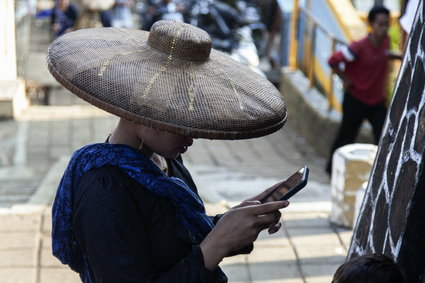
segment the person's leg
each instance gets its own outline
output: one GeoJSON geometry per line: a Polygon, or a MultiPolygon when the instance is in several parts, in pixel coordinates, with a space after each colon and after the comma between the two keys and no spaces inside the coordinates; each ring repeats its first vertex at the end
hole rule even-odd
{"type": "Polygon", "coordinates": [[[339,129],[338,133],[331,148],[330,155],[329,155],[325,170],[330,176],[332,169],[332,160],[333,154],[338,148],[348,144],[353,143],[357,135],[359,129],[365,116],[365,108],[363,104],[348,94],[344,94],[343,111],[343,115],[342,122],[339,129]]]}
{"type": "Polygon", "coordinates": [[[386,116],[387,110],[384,102],[380,104],[375,106],[369,107],[368,111],[367,112],[367,117],[366,117],[371,124],[372,126],[375,143],[376,144],[378,144],[380,139],[386,116]]]}

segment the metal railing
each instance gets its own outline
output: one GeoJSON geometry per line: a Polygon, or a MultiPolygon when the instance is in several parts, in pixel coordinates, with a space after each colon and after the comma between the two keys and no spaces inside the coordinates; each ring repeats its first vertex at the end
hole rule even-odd
{"type": "MultiPolygon", "coordinates": [[[[310,87],[315,87],[326,96],[328,103],[329,109],[335,109],[341,112],[342,92],[343,94],[341,81],[334,73],[327,63],[327,59],[339,48],[355,38],[348,39],[346,28],[338,23],[338,19],[327,0],[303,0],[304,6],[300,6],[300,0],[293,0],[293,7],[291,13],[291,21],[283,24],[290,26],[290,38],[286,43],[291,45],[287,56],[289,67],[294,70],[301,70],[309,80],[310,87]]],[[[398,27],[398,13],[391,12],[391,27],[398,27]]],[[[399,68],[396,65],[389,77],[396,77],[399,68]]],[[[358,13],[359,19],[365,22],[366,14],[358,13]]],[[[390,91],[392,82],[389,79],[387,87],[390,91]]],[[[358,30],[361,34],[366,31],[358,30]]],[[[281,34],[283,38],[287,35],[281,34]]],[[[399,50],[403,49],[399,46],[399,50]]]]}
{"type": "Polygon", "coordinates": [[[297,0],[294,0],[294,7],[291,22],[291,32],[289,61],[289,65],[293,70],[300,69],[306,76],[309,79],[310,87],[315,87],[325,94],[328,101],[329,109],[335,109],[341,112],[341,104],[335,93],[335,80],[333,70],[327,66],[320,65],[317,59],[317,53],[325,53],[328,55],[334,53],[339,46],[348,44],[347,42],[337,37],[326,28],[307,8],[299,7],[297,0]],[[319,43],[318,36],[320,32],[322,37],[319,43]],[[323,69],[328,69],[328,72],[323,71],[323,69]],[[324,44],[325,39],[328,43],[324,44]],[[323,50],[324,48],[330,50],[323,50]]]}

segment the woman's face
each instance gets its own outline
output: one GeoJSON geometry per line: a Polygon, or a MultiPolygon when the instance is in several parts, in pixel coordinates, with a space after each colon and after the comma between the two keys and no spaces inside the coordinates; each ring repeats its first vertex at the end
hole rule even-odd
{"type": "Polygon", "coordinates": [[[144,141],[144,144],[149,147],[152,151],[166,158],[174,158],[186,152],[189,146],[193,145],[193,139],[189,137],[184,136],[161,131],[150,128],[144,127],[140,127],[138,132],[140,139],[144,141]]]}

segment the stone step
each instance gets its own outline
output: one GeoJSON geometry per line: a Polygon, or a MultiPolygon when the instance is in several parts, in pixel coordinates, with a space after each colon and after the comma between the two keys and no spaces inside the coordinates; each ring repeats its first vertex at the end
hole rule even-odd
{"type": "Polygon", "coordinates": [[[23,110],[28,107],[29,101],[26,96],[25,87],[24,81],[19,79],[12,80],[0,80],[0,119],[10,119],[18,117],[23,110]]]}
{"type": "Polygon", "coordinates": [[[12,180],[1,180],[0,191],[1,196],[0,203],[0,208],[10,209],[15,205],[25,203],[29,200],[31,196],[36,190],[39,184],[40,180],[36,179],[29,179],[25,180],[18,180],[20,181],[12,180]]]}
{"type": "Polygon", "coordinates": [[[17,166],[0,168],[0,194],[2,197],[0,201],[0,209],[6,210],[8,209],[13,210],[16,205],[23,207],[27,206],[29,207],[50,205],[52,202],[58,185],[64,172],[69,160],[69,156],[61,156],[50,168],[45,175],[28,167],[21,167],[17,166]]]}

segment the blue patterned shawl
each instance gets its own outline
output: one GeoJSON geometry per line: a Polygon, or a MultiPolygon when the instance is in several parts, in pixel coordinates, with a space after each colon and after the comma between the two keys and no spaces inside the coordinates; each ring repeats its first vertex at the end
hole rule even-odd
{"type": "Polygon", "coordinates": [[[73,155],[58,187],[52,210],[52,245],[53,253],[63,264],[67,264],[74,270],[79,272],[84,282],[89,277],[93,278],[86,256],[82,254],[73,236],[72,228],[73,196],[83,175],[90,170],[108,165],[117,166],[144,187],[155,194],[169,198],[176,208],[177,217],[185,228],[190,231],[193,237],[200,242],[211,230],[213,225],[210,219],[206,216],[204,206],[199,197],[180,179],[167,176],[148,158],[143,155],[140,151],[125,145],[103,143],[88,145],[76,151],[73,155]]]}

